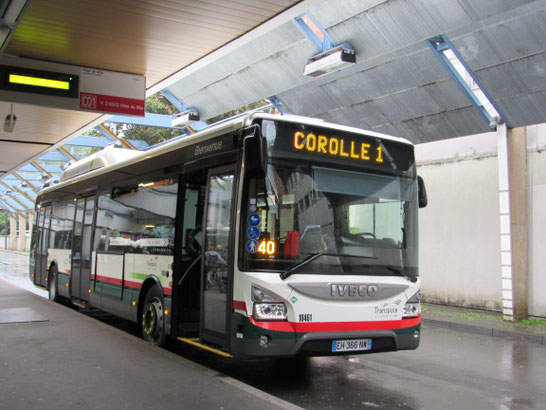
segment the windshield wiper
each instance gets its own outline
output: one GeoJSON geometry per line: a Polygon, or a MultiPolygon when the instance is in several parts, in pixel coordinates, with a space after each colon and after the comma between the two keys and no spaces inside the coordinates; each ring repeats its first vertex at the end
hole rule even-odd
{"type": "Polygon", "coordinates": [[[304,266],[310,263],[321,256],[351,257],[367,259],[377,259],[377,257],[356,255],[335,253],[317,252],[313,253],[303,260],[290,267],[289,269],[280,273],[280,278],[284,280],[288,277],[295,271],[304,266]]]}
{"type": "Polygon", "coordinates": [[[321,256],[325,254],[324,252],[318,252],[312,254],[300,262],[299,262],[292,266],[288,269],[287,270],[280,273],[280,278],[284,280],[288,277],[295,271],[301,267],[306,265],[321,256]]]}
{"type": "Polygon", "coordinates": [[[409,274],[402,269],[391,265],[379,265],[377,266],[381,266],[391,271],[407,278],[412,282],[416,282],[417,280],[416,276],[409,275],[409,274]]]}

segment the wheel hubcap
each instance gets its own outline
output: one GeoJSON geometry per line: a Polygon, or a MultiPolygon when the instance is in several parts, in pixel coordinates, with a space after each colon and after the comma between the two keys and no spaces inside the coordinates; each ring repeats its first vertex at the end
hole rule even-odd
{"type": "Polygon", "coordinates": [[[142,326],[144,333],[153,339],[159,338],[162,329],[163,315],[163,311],[161,303],[157,298],[153,298],[143,313],[143,319],[142,326]]]}

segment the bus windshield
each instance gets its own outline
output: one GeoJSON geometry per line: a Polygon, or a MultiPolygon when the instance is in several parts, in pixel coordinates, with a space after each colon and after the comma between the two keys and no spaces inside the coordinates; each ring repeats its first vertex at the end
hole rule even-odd
{"type": "MultiPolygon", "coordinates": [[[[281,272],[293,269],[297,273],[417,276],[417,187],[411,145],[404,155],[402,161],[399,153],[390,157],[394,164],[387,165],[382,169],[341,163],[338,158],[325,158],[321,161],[305,152],[291,158],[287,150],[280,150],[273,140],[284,132],[276,123],[273,136],[270,128],[268,137],[269,151],[268,171],[265,178],[248,178],[245,182],[245,201],[249,202],[243,206],[242,255],[242,268],[246,270],[270,271],[281,272]]],[[[303,139],[293,139],[294,143],[305,144],[303,139]]],[[[314,135],[321,136],[320,130],[313,130],[314,135]]],[[[385,160],[388,149],[383,144],[385,160]]],[[[350,147],[352,143],[345,140],[346,147],[350,147]]],[[[302,135],[307,135],[310,131],[304,130],[302,135]]]]}

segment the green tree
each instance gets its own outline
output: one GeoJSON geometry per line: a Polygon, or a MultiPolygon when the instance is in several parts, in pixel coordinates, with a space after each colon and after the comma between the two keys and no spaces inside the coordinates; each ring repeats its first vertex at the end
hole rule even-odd
{"type": "MultiPolygon", "coordinates": [[[[6,233],[7,221],[9,221],[9,218],[6,212],[4,211],[0,211],[0,235],[5,235],[6,233]]],[[[8,229],[9,231],[9,226],[8,229]]]]}

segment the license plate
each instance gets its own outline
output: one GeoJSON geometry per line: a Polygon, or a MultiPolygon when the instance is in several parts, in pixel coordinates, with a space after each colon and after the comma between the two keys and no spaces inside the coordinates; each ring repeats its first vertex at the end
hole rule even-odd
{"type": "Polygon", "coordinates": [[[352,340],[334,340],[332,343],[332,352],[358,351],[371,350],[372,343],[372,339],[356,339],[352,340]]]}

